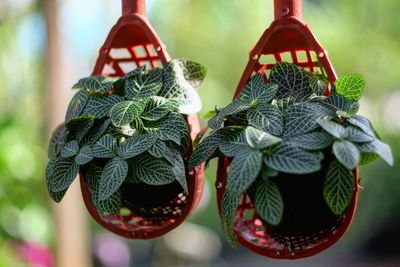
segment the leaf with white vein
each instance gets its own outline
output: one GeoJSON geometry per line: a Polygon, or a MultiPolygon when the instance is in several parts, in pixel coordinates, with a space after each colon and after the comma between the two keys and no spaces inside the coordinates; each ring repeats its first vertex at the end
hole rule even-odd
{"type": "Polygon", "coordinates": [[[117,147],[117,143],[116,139],[112,136],[108,134],[102,137],[94,144],[93,144],[91,148],[92,148],[93,156],[97,158],[111,158],[115,156],[116,156],[117,147]]]}
{"type": "Polygon", "coordinates": [[[307,150],[321,150],[328,147],[332,144],[334,140],[333,139],[329,133],[316,131],[317,132],[312,132],[310,133],[289,138],[288,141],[294,145],[307,150]]]}
{"type": "Polygon", "coordinates": [[[282,219],[283,215],[283,207],[284,209],[283,199],[280,193],[278,186],[272,181],[269,179],[266,181],[260,181],[257,185],[257,189],[256,189],[254,205],[258,215],[270,225],[278,225],[282,219]]]}
{"type": "Polygon", "coordinates": [[[76,140],[72,140],[64,145],[61,151],[61,157],[66,158],[74,156],[78,153],[79,149],[79,146],[77,141],[76,140]]]}
{"type": "Polygon", "coordinates": [[[280,136],[283,131],[283,115],[277,107],[272,105],[261,104],[251,109],[247,113],[247,118],[249,125],[257,128],[276,136],[280,136]]]}
{"type": "Polygon", "coordinates": [[[124,181],[127,175],[128,171],[128,163],[123,159],[119,157],[114,157],[106,163],[100,178],[98,192],[98,200],[105,200],[115,193],[120,187],[124,181]]]}
{"type": "Polygon", "coordinates": [[[138,179],[147,184],[152,185],[163,185],[172,183],[176,178],[174,173],[170,165],[163,159],[153,157],[145,154],[137,159],[135,169],[135,175],[138,179]]]}
{"type": "Polygon", "coordinates": [[[335,141],[333,145],[333,152],[336,157],[340,163],[350,170],[354,169],[357,165],[360,160],[360,152],[356,146],[351,142],[344,140],[340,141],[335,141]]]}
{"type": "Polygon", "coordinates": [[[131,137],[127,138],[118,148],[118,154],[121,158],[126,159],[128,159],[136,156],[146,151],[157,141],[157,137],[153,134],[149,133],[145,133],[143,134],[136,134],[131,137]]]}
{"type": "Polygon", "coordinates": [[[123,101],[113,106],[110,111],[110,118],[113,125],[117,127],[121,127],[126,125],[134,121],[136,117],[138,117],[142,112],[145,106],[145,102],[143,101],[123,101]]]}
{"type": "Polygon", "coordinates": [[[256,149],[263,149],[265,148],[281,142],[283,140],[280,138],[272,135],[268,133],[255,128],[250,126],[248,126],[245,131],[245,137],[248,144],[252,147],[256,149]]]}

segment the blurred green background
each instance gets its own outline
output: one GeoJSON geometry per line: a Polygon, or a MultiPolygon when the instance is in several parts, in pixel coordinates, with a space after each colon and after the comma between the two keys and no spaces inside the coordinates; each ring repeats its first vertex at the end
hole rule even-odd
{"type": "MultiPolygon", "coordinates": [[[[370,118],[384,140],[392,146],[396,164],[391,169],[380,160],[370,166],[361,168],[361,184],[365,189],[361,191],[357,215],[351,228],[343,239],[332,248],[312,258],[293,262],[270,260],[240,248],[235,250],[229,247],[221,234],[215,199],[215,163],[206,171],[207,181],[204,196],[199,209],[186,224],[165,237],[150,241],[129,241],[107,233],[96,225],[85,212],[85,218],[90,224],[90,248],[85,252],[93,266],[118,267],[139,266],[249,266],[400,266],[400,144],[400,87],[398,83],[400,71],[400,1],[396,0],[340,0],[334,1],[304,0],[303,15],[312,30],[327,50],[338,74],[362,73],[368,82],[361,104],[361,113],[370,118]]],[[[54,251],[57,247],[53,206],[47,196],[44,177],[50,110],[46,106],[46,85],[53,74],[58,73],[68,89],[79,78],[90,74],[100,47],[120,14],[120,1],[102,0],[0,0],[0,252],[0,267],[17,266],[55,266],[54,251]],[[47,69],[45,62],[48,55],[46,21],[43,7],[51,1],[58,10],[57,23],[51,26],[58,29],[60,36],[60,46],[56,53],[65,63],[58,69],[47,69]]],[[[272,0],[147,0],[148,17],[173,57],[184,57],[207,65],[209,72],[200,93],[204,103],[203,112],[228,103],[248,59],[248,53],[273,18],[272,0]]],[[[57,88],[51,88],[64,104],[68,103],[71,93],[57,88]]]]}

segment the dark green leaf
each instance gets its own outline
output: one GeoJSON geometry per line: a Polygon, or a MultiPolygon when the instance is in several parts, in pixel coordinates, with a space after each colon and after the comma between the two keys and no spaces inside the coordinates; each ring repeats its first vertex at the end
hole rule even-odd
{"type": "Polygon", "coordinates": [[[323,96],[328,87],[328,82],[326,78],[326,77],[319,75],[312,74],[310,78],[310,87],[313,94],[317,96],[323,96]]]}
{"type": "Polygon", "coordinates": [[[124,141],[118,148],[118,155],[124,159],[128,159],[136,156],[148,150],[157,140],[157,136],[150,133],[146,133],[144,134],[136,134],[129,138],[124,141]]]}
{"type": "Polygon", "coordinates": [[[115,156],[116,156],[117,147],[117,143],[116,139],[112,136],[108,134],[102,137],[94,144],[92,146],[93,157],[98,158],[111,158],[115,156]]]}
{"type": "Polygon", "coordinates": [[[222,116],[226,116],[235,114],[248,110],[251,106],[251,105],[248,101],[244,100],[235,100],[227,106],[219,110],[219,115],[222,116]]]}
{"type": "Polygon", "coordinates": [[[257,104],[265,104],[271,102],[277,94],[279,86],[275,84],[270,83],[266,84],[263,82],[262,86],[257,86],[252,90],[250,94],[251,102],[255,102],[257,104]]]}
{"type": "Polygon", "coordinates": [[[74,135],[79,142],[80,142],[91,129],[91,128],[94,124],[96,118],[92,116],[88,116],[84,115],[86,116],[79,116],[72,119],[68,122],[67,121],[66,126],[69,132],[74,135]]]}
{"type": "Polygon", "coordinates": [[[287,114],[285,118],[285,127],[284,136],[289,137],[311,132],[319,127],[318,122],[319,119],[328,118],[330,117],[329,112],[327,109],[315,103],[309,103],[305,102],[290,107],[287,114]]]}
{"type": "Polygon", "coordinates": [[[92,77],[83,78],[78,81],[78,83],[73,86],[73,89],[80,89],[92,91],[99,93],[104,93],[112,89],[113,88],[113,84],[112,79],[108,77],[98,76],[90,76],[92,77]]]}
{"type": "Polygon", "coordinates": [[[309,89],[310,82],[308,73],[300,67],[286,62],[278,62],[271,71],[269,79],[271,83],[278,84],[280,91],[308,91],[309,89]]]}
{"type": "Polygon", "coordinates": [[[361,75],[357,74],[351,74],[353,75],[348,75],[340,77],[334,84],[336,89],[337,93],[343,96],[347,99],[353,101],[357,101],[360,99],[364,89],[365,85],[365,81],[363,77],[361,75]]]}
{"type": "Polygon", "coordinates": [[[82,145],[90,145],[95,143],[96,142],[104,135],[108,128],[111,122],[110,119],[106,119],[108,120],[100,121],[96,121],[94,125],[83,138],[81,142],[82,145]]]}
{"type": "Polygon", "coordinates": [[[186,121],[182,115],[178,113],[172,112],[166,117],[158,121],[153,121],[145,123],[145,130],[156,135],[160,139],[166,141],[172,141],[179,145],[180,145],[183,138],[188,140],[189,133],[189,129],[188,125],[186,121]]]}
{"type": "Polygon", "coordinates": [[[297,136],[289,138],[288,141],[295,146],[308,150],[321,150],[328,147],[333,144],[333,139],[330,134],[329,134],[325,132],[313,132],[306,134],[297,136]]]}
{"type": "Polygon", "coordinates": [[[105,94],[103,95],[98,95],[90,96],[84,109],[82,114],[85,115],[90,115],[94,116],[99,119],[100,119],[108,115],[111,108],[118,103],[122,102],[123,98],[117,95],[113,94],[109,95],[110,94],[105,94]]]}
{"type": "Polygon", "coordinates": [[[242,131],[227,137],[219,146],[221,153],[228,157],[233,157],[237,155],[243,151],[246,151],[249,147],[246,140],[246,136],[244,131],[242,131]]]}
{"type": "Polygon", "coordinates": [[[88,163],[93,160],[93,155],[92,150],[90,146],[86,145],[81,148],[75,158],[75,162],[80,165],[83,165],[88,163]]]}
{"type": "Polygon", "coordinates": [[[117,127],[121,127],[127,125],[135,120],[135,118],[139,116],[142,112],[144,108],[146,103],[143,101],[123,101],[113,106],[110,110],[110,118],[113,125],[117,127]]]}
{"type": "Polygon", "coordinates": [[[369,164],[377,160],[378,159],[378,155],[376,153],[366,152],[361,152],[360,155],[361,155],[359,164],[360,166],[369,164]]]}
{"type": "Polygon", "coordinates": [[[267,166],[274,169],[285,173],[302,174],[312,173],[318,171],[321,167],[320,162],[323,158],[320,153],[315,153],[306,151],[299,148],[299,147],[283,143],[273,148],[264,158],[264,161],[267,166]]]}
{"type": "Polygon", "coordinates": [[[269,180],[266,181],[262,181],[257,184],[257,188],[255,196],[255,208],[258,215],[270,225],[278,225],[282,219],[283,215],[283,209],[284,207],[283,200],[278,187],[273,181],[269,180]]]}
{"type": "Polygon", "coordinates": [[[123,159],[119,157],[115,157],[108,161],[105,166],[100,178],[98,192],[98,200],[106,200],[118,190],[124,181],[127,175],[128,171],[128,166],[127,162],[123,159]]]}
{"type": "Polygon", "coordinates": [[[163,185],[172,183],[176,178],[171,166],[163,159],[153,157],[145,154],[137,159],[135,167],[135,175],[138,179],[147,184],[152,185],[163,185]]]}
{"type": "Polygon", "coordinates": [[[216,130],[220,129],[222,126],[225,120],[224,116],[220,115],[221,114],[216,114],[215,116],[211,118],[208,122],[208,125],[211,129],[216,130]]]}
{"type": "Polygon", "coordinates": [[[171,111],[176,111],[175,105],[170,101],[162,97],[154,96],[150,98],[143,112],[143,114],[141,114],[141,118],[150,121],[158,120],[164,117],[171,111]]]}
{"type": "Polygon", "coordinates": [[[228,177],[228,181],[227,190],[231,191],[239,194],[243,192],[254,182],[258,175],[261,169],[262,163],[262,155],[260,151],[251,149],[248,149],[243,151],[239,154],[234,157],[230,164],[228,177]]]}
{"type": "Polygon", "coordinates": [[[125,84],[125,88],[126,94],[129,99],[144,97],[155,96],[161,90],[163,82],[162,69],[158,68],[154,68],[146,72],[140,74],[142,75],[133,76],[130,78],[126,79],[125,84]]]}
{"type": "Polygon", "coordinates": [[[223,196],[221,206],[221,225],[225,236],[231,245],[234,247],[237,245],[237,239],[236,234],[234,230],[234,224],[236,217],[236,213],[242,197],[242,194],[239,194],[226,190],[223,196]]]}
{"type": "Polygon", "coordinates": [[[279,136],[283,133],[283,116],[281,112],[276,106],[262,104],[258,106],[249,110],[247,114],[247,118],[249,125],[257,128],[274,135],[279,136]]]}
{"type": "Polygon", "coordinates": [[[247,81],[246,85],[237,97],[237,100],[247,101],[249,104],[252,100],[252,96],[253,98],[258,92],[262,92],[266,90],[262,90],[268,88],[267,86],[268,86],[264,81],[264,79],[262,75],[258,73],[254,75],[247,81]]]}
{"type": "Polygon", "coordinates": [[[245,131],[245,137],[248,144],[252,147],[256,149],[263,149],[265,148],[281,142],[283,140],[279,138],[269,134],[269,133],[262,131],[250,126],[248,126],[245,131]]]}
{"type": "Polygon", "coordinates": [[[59,125],[53,133],[49,143],[48,153],[48,157],[50,158],[56,155],[59,155],[63,146],[67,140],[68,131],[64,123],[60,125],[59,125]]]}
{"type": "Polygon", "coordinates": [[[335,160],[330,165],[326,175],[326,179],[323,186],[323,192],[324,198],[327,204],[331,210],[335,215],[342,215],[349,204],[352,198],[355,187],[355,181],[352,173],[344,166],[339,162],[335,160]]]}
{"type": "Polygon", "coordinates": [[[61,156],[64,158],[66,158],[74,156],[78,153],[79,149],[79,146],[77,141],[75,140],[69,142],[64,145],[61,151],[61,156]]]}
{"type": "Polygon", "coordinates": [[[333,145],[333,152],[340,163],[350,170],[354,169],[357,165],[360,160],[360,153],[357,147],[352,143],[348,141],[343,140],[341,141],[335,141],[333,145]]]}
{"type": "Polygon", "coordinates": [[[75,163],[73,158],[58,158],[55,164],[54,168],[54,172],[52,176],[48,180],[48,187],[49,191],[56,193],[66,190],[71,184],[75,178],[78,173],[79,169],[79,165],[75,163]]]}
{"type": "Polygon", "coordinates": [[[88,92],[84,90],[79,90],[74,96],[70,102],[67,111],[65,119],[66,122],[77,116],[81,115],[88,100],[89,96],[88,92]]]}
{"type": "Polygon", "coordinates": [[[98,211],[112,213],[112,214],[119,213],[120,211],[122,200],[121,191],[117,189],[112,195],[105,199],[101,200],[99,198],[95,198],[93,202],[94,205],[98,211]]]}
{"type": "Polygon", "coordinates": [[[322,101],[322,104],[329,109],[332,115],[335,115],[347,117],[351,116],[357,112],[359,108],[359,104],[357,102],[348,100],[344,97],[334,92],[331,95],[322,101]]]}

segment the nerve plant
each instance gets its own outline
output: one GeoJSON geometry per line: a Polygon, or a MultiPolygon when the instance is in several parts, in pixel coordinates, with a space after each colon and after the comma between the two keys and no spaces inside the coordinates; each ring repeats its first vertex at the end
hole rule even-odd
{"type": "Polygon", "coordinates": [[[321,170],[321,161],[333,154],[334,158],[326,171],[322,193],[325,201],[333,215],[340,215],[344,213],[352,198],[355,187],[355,179],[352,171],[359,165],[370,163],[380,156],[390,165],[394,164],[389,146],[383,143],[367,118],[356,114],[359,107],[358,103],[364,88],[364,79],[359,75],[349,75],[339,78],[332,87],[329,96],[325,95],[329,84],[325,75],[311,73],[294,64],[282,62],[276,64],[269,75],[267,84],[262,74],[256,74],[251,77],[239,95],[226,107],[210,112],[212,118],[207,122],[212,131],[198,143],[190,160],[190,165],[194,167],[215,157],[226,156],[230,161],[226,188],[222,199],[221,210],[222,227],[228,239],[235,245],[235,237],[233,226],[237,208],[242,198],[242,194],[246,192],[253,202],[256,212],[266,225],[275,226],[280,224],[285,205],[278,187],[271,177],[279,178],[279,173],[296,174],[311,174],[321,170]]]}
{"type": "Polygon", "coordinates": [[[83,174],[92,198],[92,202],[99,212],[119,213],[121,206],[121,187],[125,184],[145,184],[155,186],[161,186],[177,181],[187,193],[187,165],[184,158],[190,142],[188,125],[183,114],[194,114],[200,110],[201,104],[197,91],[206,73],[205,67],[197,63],[185,60],[173,60],[162,68],[155,68],[147,70],[144,66],[136,69],[115,81],[108,77],[94,76],[81,79],[72,88],[78,90],[69,104],[65,120],[54,132],[49,145],[49,160],[46,171],[48,191],[53,200],[57,202],[61,201],[67,190],[79,172],[83,174]]]}

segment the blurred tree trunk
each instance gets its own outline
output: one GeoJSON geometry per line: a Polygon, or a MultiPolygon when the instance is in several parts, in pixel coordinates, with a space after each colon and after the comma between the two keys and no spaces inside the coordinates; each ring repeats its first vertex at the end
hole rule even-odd
{"type": "MultiPolygon", "coordinates": [[[[55,228],[55,262],[57,267],[91,267],[91,254],[87,218],[83,207],[79,184],[76,180],[69,189],[61,204],[52,204],[55,228]]],[[[67,88],[69,83],[66,73],[63,69],[64,65],[63,58],[62,49],[58,27],[58,1],[54,0],[42,0],[41,3],[46,21],[47,31],[47,39],[45,77],[47,92],[46,106],[47,112],[47,126],[49,135],[54,128],[64,120],[64,116],[68,101],[71,96],[69,88],[67,88]]]]}

